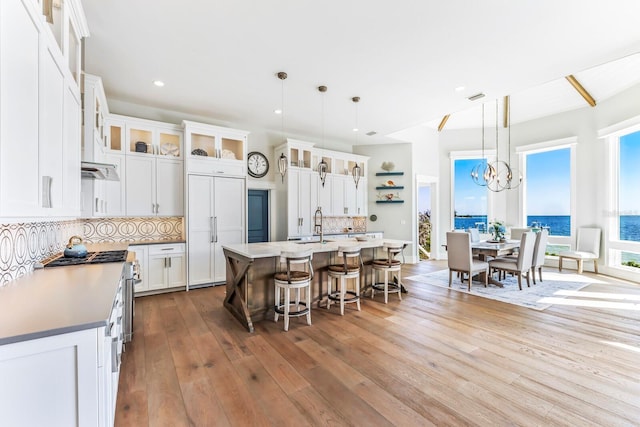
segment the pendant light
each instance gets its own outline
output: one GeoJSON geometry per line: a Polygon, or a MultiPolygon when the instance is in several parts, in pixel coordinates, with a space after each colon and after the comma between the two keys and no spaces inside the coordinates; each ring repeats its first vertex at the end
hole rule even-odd
{"type": "Polygon", "coordinates": [[[493,172],[491,166],[487,160],[486,162],[485,151],[485,106],[486,105],[482,104],[482,127],[481,125],[482,133],[482,161],[473,168],[471,172],[471,176],[475,184],[482,186],[487,186],[491,178],[493,172]]]}
{"type": "MultiPolygon", "coordinates": [[[[281,126],[282,136],[283,142],[287,142],[286,141],[284,130],[284,81],[287,77],[287,74],[284,72],[278,72],[277,76],[281,81],[281,106],[280,110],[281,120],[281,126]]],[[[284,178],[287,170],[288,159],[282,152],[277,162],[278,172],[281,176],[282,182],[284,182],[284,178]]]]}
{"type": "MultiPolygon", "coordinates": [[[[356,142],[355,147],[358,143],[358,134],[359,130],[358,125],[358,104],[361,98],[356,96],[356,97],[351,98],[355,106],[355,127],[353,130],[356,134],[356,142]]],[[[358,187],[359,181],[361,177],[362,171],[360,166],[358,162],[356,161],[354,166],[351,171],[355,184],[356,190],[358,187]]]]}
{"type": "MultiPolygon", "coordinates": [[[[318,166],[318,171],[322,187],[324,187],[327,173],[328,169],[328,165],[325,161],[323,156],[321,154],[321,160],[318,166]]],[[[327,86],[319,86],[318,89],[322,96],[322,112],[321,110],[322,118],[322,147],[324,152],[324,131],[325,133],[324,124],[324,95],[327,90],[327,86]]]]}

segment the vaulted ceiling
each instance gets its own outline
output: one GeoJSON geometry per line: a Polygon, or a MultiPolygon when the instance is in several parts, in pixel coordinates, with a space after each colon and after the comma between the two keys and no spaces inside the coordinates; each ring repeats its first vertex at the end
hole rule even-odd
{"type": "Polygon", "coordinates": [[[359,95],[358,116],[361,143],[393,142],[387,135],[416,125],[437,128],[445,114],[451,114],[445,129],[480,125],[479,105],[511,94],[513,123],[587,105],[563,77],[573,74],[598,102],[640,81],[640,40],[640,3],[636,0],[564,0],[513,1],[505,0],[396,1],[348,0],[260,0],[175,1],[163,0],[82,0],[91,34],[85,45],[85,71],[102,77],[108,99],[210,118],[212,123],[251,129],[263,128],[280,134],[282,118],[275,114],[284,93],[285,133],[318,141],[322,138],[352,142],[356,110],[351,98],[359,95]],[[478,93],[486,94],[480,101],[468,101],[468,97],[478,93]],[[289,74],[282,84],[275,74],[282,70],[289,74]],[[166,82],[162,89],[151,84],[155,78],[166,82]],[[316,91],[319,84],[328,86],[325,96],[316,91]],[[376,136],[363,136],[372,130],[376,136]]]}

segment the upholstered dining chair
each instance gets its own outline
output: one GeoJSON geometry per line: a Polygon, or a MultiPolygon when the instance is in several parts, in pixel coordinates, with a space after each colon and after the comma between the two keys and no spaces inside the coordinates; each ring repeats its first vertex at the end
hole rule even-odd
{"type": "Polygon", "coordinates": [[[447,232],[447,250],[449,273],[449,287],[451,287],[452,281],[452,275],[453,271],[461,273],[461,282],[464,282],[464,275],[468,273],[468,290],[471,291],[472,278],[474,274],[483,273],[484,277],[484,286],[487,287],[488,279],[489,263],[472,258],[471,237],[470,233],[451,232],[447,232]]]}
{"type": "Polygon", "coordinates": [[[545,259],[545,254],[548,237],[548,230],[544,229],[537,233],[536,232],[536,237],[533,254],[531,272],[532,270],[533,280],[534,284],[536,284],[536,268],[538,269],[539,277],[542,283],[542,269],[544,265],[545,259]]]}
{"type": "Polygon", "coordinates": [[[525,228],[511,228],[510,231],[510,239],[513,240],[520,240],[523,233],[532,231],[530,230],[532,229],[527,227],[525,228]]]}
{"type": "Polygon", "coordinates": [[[600,228],[591,228],[583,227],[578,229],[577,236],[576,251],[562,251],[558,253],[559,261],[559,271],[562,271],[563,259],[566,258],[576,260],[577,266],[578,274],[582,274],[583,270],[583,261],[593,261],[594,265],[594,270],[597,275],[598,269],[597,263],[600,252],[600,244],[601,232],[600,228]]]}
{"type": "Polygon", "coordinates": [[[468,232],[470,233],[471,241],[472,243],[479,242],[480,240],[480,236],[479,229],[477,228],[468,228],[468,232]]]}
{"type": "Polygon", "coordinates": [[[520,246],[517,259],[497,258],[489,261],[489,266],[492,272],[497,269],[498,273],[505,272],[517,274],[519,290],[522,290],[522,276],[525,275],[528,288],[530,285],[530,277],[532,266],[533,253],[536,239],[534,232],[526,232],[521,235],[520,246]]]}

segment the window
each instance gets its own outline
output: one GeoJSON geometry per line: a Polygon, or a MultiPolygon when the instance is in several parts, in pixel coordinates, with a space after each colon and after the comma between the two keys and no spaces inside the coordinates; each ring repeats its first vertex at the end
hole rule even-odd
{"type": "Polygon", "coordinates": [[[571,149],[567,147],[534,153],[526,154],[526,176],[525,180],[526,192],[525,206],[526,218],[526,226],[548,228],[550,236],[571,236],[571,149]]]}
{"type": "Polygon", "coordinates": [[[488,204],[487,197],[487,188],[476,184],[471,177],[471,171],[480,163],[486,166],[486,160],[479,158],[466,158],[464,159],[454,159],[452,163],[453,171],[453,221],[455,229],[479,228],[481,232],[485,232],[487,228],[487,208],[488,204]]]}
{"type": "Polygon", "coordinates": [[[544,142],[530,145],[517,147],[516,151],[521,155],[521,167],[523,171],[524,181],[521,187],[520,200],[520,216],[523,226],[545,228],[549,229],[549,238],[547,247],[545,252],[550,255],[557,255],[558,251],[569,250],[576,237],[571,233],[574,227],[576,190],[575,167],[575,149],[577,142],[576,136],[564,139],[544,142]]]}
{"type": "MultiPolygon", "coordinates": [[[[618,205],[614,215],[618,226],[617,236],[620,241],[633,242],[640,242],[640,190],[638,186],[640,179],[640,144],[640,131],[622,135],[618,141],[618,205]]],[[[621,266],[640,268],[640,253],[621,250],[617,258],[621,266]]]]}

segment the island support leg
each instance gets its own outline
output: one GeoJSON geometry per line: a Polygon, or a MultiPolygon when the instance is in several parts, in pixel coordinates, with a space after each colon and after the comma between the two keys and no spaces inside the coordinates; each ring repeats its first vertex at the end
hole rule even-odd
{"type": "Polygon", "coordinates": [[[247,279],[247,272],[253,263],[252,259],[243,257],[236,254],[232,255],[224,248],[224,252],[226,263],[226,286],[227,290],[224,305],[245,327],[250,332],[254,332],[254,327],[248,307],[246,298],[248,286],[247,279]]]}

